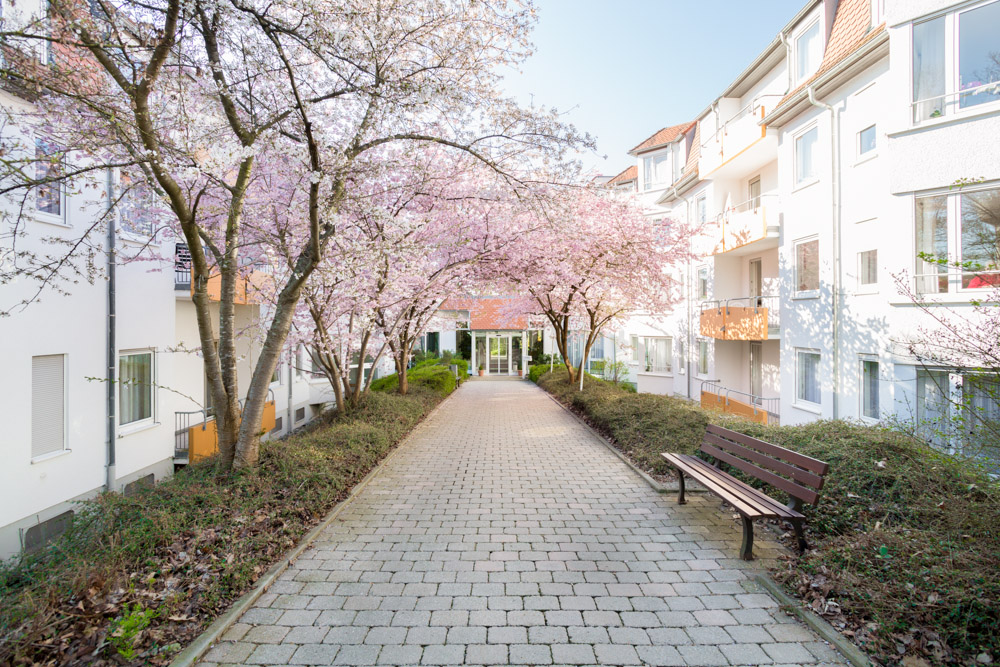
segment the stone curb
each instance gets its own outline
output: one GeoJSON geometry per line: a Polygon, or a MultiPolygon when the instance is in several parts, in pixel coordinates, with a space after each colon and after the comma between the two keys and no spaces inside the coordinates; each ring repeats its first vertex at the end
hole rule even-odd
{"type": "Polygon", "coordinates": [[[824,619],[802,605],[800,601],[792,597],[776,582],[768,575],[761,573],[754,573],[752,579],[776,598],[783,609],[794,615],[807,625],[823,639],[831,644],[855,667],[873,667],[870,659],[855,645],[838,631],[824,619]]]}
{"type": "Polygon", "coordinates": [[[236,600],[228,610],[214,621],[169,663],[169,667],[192,667],[259,598],[270,586],[317,538],[382,470],[410,440],[415,433],[422,429],[429,419],[442,408],[459,389],[458,388],[446,397],[425,416],[394,448],[389,454],[358,483],[354,486],[346,498],[336,505],[320,523],[305,534],[297,545],[267,571],[256,583],[253,588],[236,600]]]}
{"type": "MultiPolygon", "coordinates": [[[[669,493],[678,491],[679,487],[676,483],[664,484],[659,482],[637,466],[623,453],[618,449],[602,434],[588,424],[579,416],[550,393],[536,384],[532,383],[544,394],[581,424],[592,434],[612,453],[622,461],[639,476],[651,487],[659,493],[669,493]]],[[[686,493],[700,493],[705,491],[692,480],[686,487],[686,493]]]]}

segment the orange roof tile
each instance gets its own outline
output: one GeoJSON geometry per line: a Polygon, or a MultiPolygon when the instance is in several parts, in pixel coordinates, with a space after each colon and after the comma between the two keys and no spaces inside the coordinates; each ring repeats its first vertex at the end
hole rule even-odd
{"type": "Polygon", "coordinates": [[[637,165],[632,165],[607,181],[606,185],[612,186],[621,183],[625,183],[637,179],[637,165]]]}
{"type": "Polygon", "coordinates": [[[664,128],[655,133],[629,151],[630,154],[633,154],[653,149],[671,142],[676,139],[679,135],[687,131],[692,126],[693,122],[686,122],[686,123],[664,128]]]}
{"type": "Polygon", "coordinates": [[[682,177],[692,172],[697,172],[700,155],[700,123],[696,122],[691,146],[683,172],[682,177]]]}
{"type": "Polygon", "coordinates": [[[523,330],[528,328],[528,318],[526,314],[517,312],[517,297],[507,296],[480,296],[476,297],[452,297],[445,300],[438,310],[466,310],[470,312],[470,330],[523,330]]]}
{"type": "Polygon", "coordinates": [[[821,64],[815,73],[795,89],[790,92],[776,105],[775,110],[779,109],[792,98],[823,75],[828,72],[870,40],[885,31],[885,24],[875,27],[871,27],[870,0],[841,0],[838,6],[830,36],[821,64]]]}

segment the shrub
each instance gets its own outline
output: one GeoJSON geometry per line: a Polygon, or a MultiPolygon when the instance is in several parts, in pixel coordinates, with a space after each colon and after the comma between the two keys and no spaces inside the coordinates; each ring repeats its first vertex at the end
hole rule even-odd
{"type": "MultiPolygon", "coordinates": [[[[443,397],[448,395],[455,390],[457,383],[456,377],[448,367],[442,364],[435,358],[421,361],[407,372],[410,387],[421,386],[431,390],[443,397]]],[[[371,382],[371,389],[375,392],[398,392],[398,377],[395,373],[371,382]]],[[[460,378],[463,367],[467,368],[467,364],[455,362],[459,367],[460,378]]]]}

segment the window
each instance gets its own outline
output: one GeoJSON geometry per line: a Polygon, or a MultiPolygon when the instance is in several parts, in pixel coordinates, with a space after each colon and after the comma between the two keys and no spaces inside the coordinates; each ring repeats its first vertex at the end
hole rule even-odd
{"type": "Polygon", "coordinates": [[[54,145],[43,139],[36,139],[35,161],[35,180],[40,183],[36,188],[36,208],[38,212],[52,216],[63,217],[63,192],[62,181],[57,179],[61,177],[62,154],[54,145]]]}
{"type": "Polygon", "coordinates": [[[323,367],[320,361],[320,353],[318,350],[312,349],[309,354],[309,371],[310,369],[309,378],[319,378],[323,377],[323,367]]]}
{"type": "Polygon", "coordinates": [[[876,285],[878,280],[877,250],[870,250],[858,253],[859,261],[859,285],[863,286],[876,285]]]}
{"type": "Polygon", "coordinates": [[[643,158],[643,181],[645,190],[652,189],[654,186],[665,185],[671,182],[671,177],[672,151],[665,151],[656,155],[643,158]]]}
{"type": "Polygon", "coordinates": [[[301,421],[305,419],[305,407],[300,407],[295,410],[295,421],[297,422],[301,421]]]}
{"type": "Polygon", "coordinates": [[[813,292],[819,290],[819,269],[818,248],[819,244],[817,239],[797,243],[795,247],[795,281],[797,293],[813,292]]]}
{"type": "Polygon", "coordinates": [[[797,354],[797,368],[796,399],[801,402],[816,404],[821,404],[820,371],[820,354],[816,352],[799,350],[797,354]]]}
{"type": "Polygon", "coordinates": [[[281,363],[275,365],[275,367],[270,381],[272,384],[280,382],[281,376],[281,363]]]}
{"type": "Polygon", "coordinates": [[[864,156],[874,151],[876,147],[876,126],[873,125],[858,132],[858,156],[864,156]]]}
{"type": "Polygon", "coordinates": [[[1000,23],[1000,2],[987,2],[975,7],[914,24],[912,30],[912,94],[914,122],[940,117],[964,109],[1000,100],[1000,64],[997,60],[996,26],[1000,23]]]}
{"type": "Polygon", "coordinates": [[[153,352],[139,352],[121,355],[119,361],[119,409],[120,413],[119,424],[123,425],[133,423],[152,418],[153,412],[153,352]]]}
{"type": "Polygon", "coordinates": [[[702,224],[707,223],[707,200],[705,196],[701,196],[696,201],[696,211],[697,221],[702,224]]]}
{"type": "Polygon", "coordinates": [[[749,181],[748,187],[748,207],[755,211],[760,207],[761,201],[761,182],[759,177],[749,181]]]}
{"type": "Polygon", "coordinates": [[[964,289],[984,289],[1000,285],[1000,188],[994,187],[955,193],[918,197],[915,201],[915,221],[916,289],[920,294],[943,293],[949,292],[952,279],[964,289]],[[961,260],[962,268],[951,268],[957,259],[961,260]],[[959,245],[957,254],[951,249],[959,245]]]}
{"type": "Polygon", "coordinates": [[[278,415],[275,419],[275,424],[273,429],[269,433],[273,435],[281,432],[283,428],[283,417],[278,415]]]}
{"type": "Polygon", "coordinates": [[[950,426],[948,422],[950,385],[948,372],[944,371],[918,369],[917,374],[917,427],[925,437],[935,446],[941,448],[947,448],[949,440],[948,434],[950,426]]]}
{"type": "Polygon", "coordinates": [[[861,413],[863,417],[871,419],[879,419],[879,364],[877,360],[862,358],[861,363],[861,413]]]}
{"type": "Polygon", "coordinates": [[[801,81],[814,72],[818,66],[822,57],[822,49],[819,20],[817,20],[803,31],[795,40],[795,67],[796,81],[801,81]]]}
{"type": "Polygon", "coordinates": [[[708,341],[704,340],[698,340],[698,366],[697,371],[700,375],[707,376],[708,374],[708,367],[709,363],[708,358],[709,354],[708,349],[708,341]]]}
{"type": "Polygon", "coordinates": [[[646,372],[671,372],[672,350],[672,339],[665,337],[653,337],[645,339],[646,365],[646,372]]]}
{"type": "Polygon", "coordinates": [[[638,363],[640,359],[639,338],[637,335],[630,335],[631,357],[631,361],[637,363],[638,363]]]}
{"type": "Polygon", "coordinates": [[[31,457],[34,459],[65,450],[66,393],[65,388],[65,355],[32,356],[31,413],[31,457]]]}
{"type": "Polygon", "coordinates": [[[140,181],[134,180],[123,174],[120,178],[121,195],[118,203],[120,226],[124,231],[134,235],[145,237],[152,237],[156,230],[155,217],[156,199],[151,189],[140,181]]]}
{"type": "Polygon", "coordinates": [[[698,269],[698,297],[701,299],[708,299],[708,267],[703,267],[698,269]]]}
{"type": "Polygon", "coordinates": [[[795,184],[799,185],[817,179],[816,158],[816,153],[818,138],[818,127],[813,127],[796,138],[794,143],[795,151],[795,184]]]}

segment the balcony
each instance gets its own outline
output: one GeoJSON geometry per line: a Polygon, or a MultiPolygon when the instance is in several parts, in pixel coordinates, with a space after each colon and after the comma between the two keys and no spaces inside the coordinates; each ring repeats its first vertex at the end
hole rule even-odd
{"type": "Polygon", "coordinates": [[[768,134],[766,126],[759,124],[766,114],[766,107],[772,107],[780,101],[781,95],[761,95],[743,107],[727,120],[713,133],[708,133],[702,128],[703,141],[700,149],[699,170],[702,178],[708,177],[717,178],[723,174],[717,172],[728,166],[740,171],[749,171],[777,158],[777,135],[768,134]]]}
{"type": "Polygon", "coordinates": [[[767,340],[773,336],[777,336],[780,330],[778,296],[761,296],[757,297],[741,297],[722,300],[702,302],[700,317],[700,335],[720,340],[759,341],[767,340]]]}
{"type": "MultiPolygon", "coordinates": [[[[189,464],[210,457],[218,452],[217,424],[214,416],[209,414],[205,409],[195,411],[175,412],[175,448],[174,461],[178,464],[189,464]]],[[[265,404],[261,428],[262,434],[274,430],[276,414],[275,403],[273,397],[265,404]]]]}
{"type": "Polygon", "coordinates": [[[743,392],[726,388],[711,382],[705,382],[702,387],[701,396],[701,407],[707,410],[712,410],[735,415],[763,424],[776,425],[780,423],[779,416],[780,398],[766,398],[743,392]]]}
{"type": "MultiPolygon", "coordinates": [[[[271,272],[270,267],[263,265],[251,265],[249,272],[246,272],[236,281],[234,303],[238,305],[252,305],[261,303],[261,293],[271,281],[271,272]]],[[[190,252],[186,244],[178,243],[175,247],[175,293],[193,294],[191,259],[190,252]]],[[[210,300],[217,302],[221,300],[221,274],[215,272],[208,280],[207,290],[210,300]]]]}
{"type": "MultiPolygon", "coordinates": [[[[729,207],[716,218],[718,231],[713,254],[731,252],[761,241],[770,240],[776,248],[779,232],[779,200],[777,195],[766,194],[729,207]]],[[[761,249],[761,246],[756,246],[754,250],[761,249]]]]}

